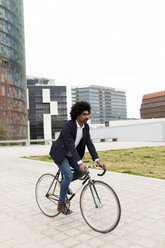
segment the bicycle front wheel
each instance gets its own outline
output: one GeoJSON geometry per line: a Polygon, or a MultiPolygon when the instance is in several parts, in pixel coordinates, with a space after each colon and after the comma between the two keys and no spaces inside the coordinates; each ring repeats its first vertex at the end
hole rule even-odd
{"type": "Polygon", "coordinates": [[[101,181],[93,181],[92,183],[88,183],[83,189],[80,196],[80,207],[82,215],[84,219],[89,226],[96,231],[103,233],[106,233],[112,231],[118,224],[120,219],[121,213],[121,208],[119,200],[116,193],[115,192],[109,185],[101,181]]]}
{"type": "Polygon", "coordinates": [[[57,210],[57,206],[59,198],[60,192],[60,183],[57,178],[56,180],[55,177],[55,176],[51,174],[44,174],[38,179],[35,190],[35,194],[37,203],[41,211],[46,215],[50,217],[53,217],[58,215],[59,213],[57,210]]]}

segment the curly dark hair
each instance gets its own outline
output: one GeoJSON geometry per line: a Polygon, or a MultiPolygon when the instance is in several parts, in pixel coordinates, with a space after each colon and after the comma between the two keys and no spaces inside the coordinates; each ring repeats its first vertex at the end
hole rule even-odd
{"type": "Polygon", "coordinates": [[[72,106],[70,114],[72,120],[76,120],[77,116],[80,116],[81,115],[83,111],[88,111],[90,115],[91,108],[90,104],[88,102],[84,101],[79,101],[81,102],[77,102],[72,106]]]}

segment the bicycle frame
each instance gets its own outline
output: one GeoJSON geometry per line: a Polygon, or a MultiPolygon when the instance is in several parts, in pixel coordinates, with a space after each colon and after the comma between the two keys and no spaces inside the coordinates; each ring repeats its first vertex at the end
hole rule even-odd
{"type": "Polygon", "coordinates": [[[87,176],[82,183],[82,184],[76,191],[68,200],[71,201],[76,194],[81,190],[87,181],[88,181],[88,184],[91,179],[89,173],[87,176]]]}
{"type": "Polygon", "coordinates": [[[57,201],[55,200],[57,199],[51,198],[50,199],[49,192],[51,190],[52,186],[54,187],[53,192],[53,196],[54,194],[57,183],[53,186],[55,180],[58,180],[59,182],[59,177],[61,173],[60,170],[58,170],[55,176],[54,177],[54,178],[46,194],[46,197],[53,201],[53,200],[57,201]]]}
{"type": "MultiPolygon", "coordinates": [[[[98,208],[98,203],[97,205],[96,200],[98,200],[100,204],[101,202],[95,186],[93,182],[95,181],[93,180],[92,180],[89,171],[87,175],[85,178],[82,183],[82,184],[70,197],[69,199],[68,197],[69,202],[73,199],[78,192],[83,188],[86,183],[88,183],[90,188],[91,194],[93,198],[94,203],[96,208],[98,208]]],[[[49,191],[51,190],[52,186],[54,187],[53,192],[54,193],[50,195],[54,195],[56,184],[53,186],[53,185],[56,179],[57,180],[59,181],[59,177],[61,173],[60,170],[58,170],[50,186],[46,195],[46,197],[50,199],[50,200],[53,200],[58,201],[52,197],[50,198],[49,191]]]]}
{"type": "MultiPolygon", "coordinates": [[[[99,197],[98,193],[94,184],[94,180],[92,180],[90,174],[88,170],[88,174],[85,177],[80,188],[68,199],[70,201],[83,187],[86,184],[87,180],[90,188],[90,189],[94,202],[96,208],[98,208],[99,207],[97,203],[96,204],[96,199],[99,201],[100,205],[101,203],[101,201],[99,197]],[[96,197],[95,199],[95,194],[96,196],[96,197]],[[94,189],[94,191],[92,190],[94,189]],[[93,186],[93,189],[92,188],[93,186]]],[[[102,174],[98,174],[98,176],[103,176],[105,174],[106,170],[105,166],[104,168],[103,166],[103,172],[102,174]]],[[[92,165],[88,166],[88,168],[95,168],[99,166],[97,165],[92,165]]]]}

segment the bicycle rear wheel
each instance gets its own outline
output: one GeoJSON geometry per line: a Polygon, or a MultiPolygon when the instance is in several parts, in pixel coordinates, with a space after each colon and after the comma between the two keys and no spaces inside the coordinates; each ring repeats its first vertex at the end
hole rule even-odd
{"type": "Polygon", "coordinates": [[[37,203],[41,211],[46,215],[50,217],[53,217],[58,215],[59,213],[57,210],[57,206],[59,198],[60,192],[60,183],[57,178],[56,180],[55,177],[55,176],[51,174],[44,174],[38,179],[35,190],[35,194],[37,203]]]}
{"type": "Polygon", "coordinates": [[[121,208],[119,200],[114,190],[107,184],[101,181],[93,181],[92,185],[88,183],[83,189],[80,196],[80,207],[82,215],[84,219],[89,226],[96,231],[103,233],[106,233],[112,231],[118,224],[120,219],[121,213],[121,208]]]}

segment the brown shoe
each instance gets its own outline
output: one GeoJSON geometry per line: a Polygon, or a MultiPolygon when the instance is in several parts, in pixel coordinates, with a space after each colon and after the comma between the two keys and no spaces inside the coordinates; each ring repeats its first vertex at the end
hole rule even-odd
{"type": "Polygon", "coordinates": [[[72,212],[73,211],[68,208],[67,207],[65,204],[65,203],[60,204],[59,202],[57,209],[58,212],[64,214],[64,215],[68,215],[72,213],[72,212]]]}
{"type": "Polygon", "coordinates": [[[73,193],[71,189],[69,187],[67,193],[69,195],[73,195],[73,193]]]}

